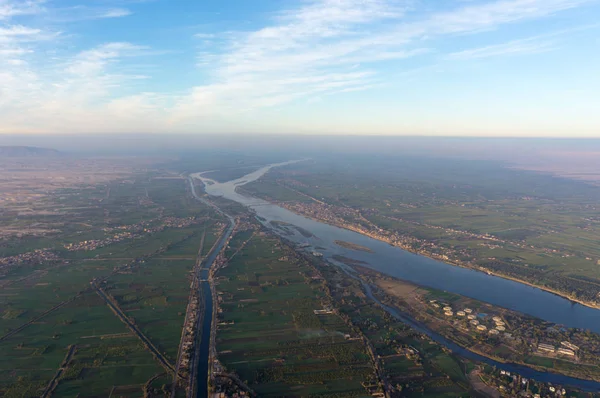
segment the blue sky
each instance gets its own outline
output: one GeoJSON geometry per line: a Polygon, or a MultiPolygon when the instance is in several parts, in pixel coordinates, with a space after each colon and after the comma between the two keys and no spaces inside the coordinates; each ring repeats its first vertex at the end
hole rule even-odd
{"type": "Polygon", "coordinates": [[[0,0],[0,133],[283,133],[341,134],[600,137],[600,0],[146,0],[0,0]]]}

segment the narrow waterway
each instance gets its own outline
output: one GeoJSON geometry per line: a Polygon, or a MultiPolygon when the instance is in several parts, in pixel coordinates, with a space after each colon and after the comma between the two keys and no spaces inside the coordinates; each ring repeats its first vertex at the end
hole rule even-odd
{"type": "Polygon", "coordinates": [[[212,287],[209,281],[210,270],[216,258],[233,232],[235,221],[233,217],[212,204],[206,201],[197,194],[192,180],[189,181],[192,194],[198,200],[212,207],[218,212],[227,218],[229,222],[227,228],[207,256],[201,263],[200,276],[201,281],[200,288],[202,296],[204,300],[204,313],[201,328],[201,339],[198,353],[197,376],[197,398],[206,397],[208,394],[208,381],[210,365],[209,363],[210,355],[211,342],[213,323],[212,325],[213,313],[213,294],[212,287]]]}
{"type": "MultiPolygon", "coordinates": [[[[338,255],[364,262],[364,265],[379,272],[424,286],[459,294],[534,316],[553,323],[600,332],[600,311],[573,302],[537,288],[484,273],[455,266],[414,254],[361,234],[304,217],[260,199],[236,193],[236,188],[258,179],[272,168],[288,165],[295,162],[287,162],[267,166],[235,180],[222,183],[203,177],[201,172],[192,176],[205,182],[205,190],[210,195],[223,197],[251,208],[265,225],[292,242],[304,245],[304,250],[321,253],[325,259],[332,260],[333,256],[338,255]],[[372,252],[358,251],[338,246],[334,241],[343,241],[369,248],[372,252]]],[[[600,391],[600,383],[576,379],[550,373],[536,372],[529,368],[498,363],[468,351],[427,329],[422,324],[417,328],[460,355],[495,365],[499,368],[519,373],[541,381],[573,385],[587,390],[600,391]]],[[[407,317],[394,309],[385,307],[391,315],[407,317]]]]}
{"type": "Polygon", "coordinates": [[[491,365],[514,374],[518,374],[525,378],[531,379],[542,382],[565,386],[568,385],[577,387],[585,391],[592,392],[600,392],[600,383],[594,381],[579,379],[558,374],[546,372],[541,372],[528,367],[516,364],[498,362],[468,350],[440,335],[432,331],[425,326],[408,315],[399,311],[380,302],[373,294],[371,290],[371,286],[366,283],[361,281],[368,297],[379,304],[383,309],[395,318],[408,325],[414,329],[428,336],[434,341],[444,346],[449,349],[454,353],[464,358],[491,365]]]}

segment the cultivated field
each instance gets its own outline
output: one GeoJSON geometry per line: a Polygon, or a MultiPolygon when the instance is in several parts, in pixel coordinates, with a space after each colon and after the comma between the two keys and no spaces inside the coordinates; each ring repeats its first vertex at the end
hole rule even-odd
{"type": "Polygon", "coordinates": [[[0,376],[0,396],[29,396],[80,397],[114,396],[143,397],[145,390],[164,396],[173,377],[150,351],[140,336],[117,315],[107,301],[114,303],[171,365],[175,363],[188,299],[191,269],[195,264],[202,236],[206,233],[208,246],[219,233],[221,218],[214,211],[196,201],[188,194],[186,180],[165,172],[130,172],[114,179],[56,189],[45,196],[43,207],[52,210],[51,214],[32,214],[25,217],[10,212],[2,214],[11,224],[38,222],[46,229],[56,232],[21,237],[11,236],[0,241],[0,376]]]}
{"type": "Polygon", "coordinates": [[[251,237],[251,233],[240,234],[231,243],[229,253],[234,254],[244,241],[250,240],[219,273],[217,289],[221,303],[217,336],[217,346],[220,360],[227,370],[234,372],[261,396],[368,396],[367,392],[361,384],[369,382],[373,377],[373,369],[362,341],[353,337],[349,328],[338,315],[326,310],[322,315],[315,314],[314,310],[322,310],[327,301],[321,280],[310,266],[296,257],[292,251],[282,246],[278,240],[259,232],[251,237]]]}
{"type": "Polygon", "coordinates": [[[583,182],[530,171],[515,170],[494,162],[409,157],[357,156],[351,159],[333,156],[274,170],[258,181],[244,186],[244,190],[263,198],[276,201],[294,211],[337,225],[351,228],[419,253],[470,267],[481,268],[500,275],[528,282],[590,305],[600,305],[599,288],[600,247],[596,244],[600,229],[600,188],[583,182]]]}

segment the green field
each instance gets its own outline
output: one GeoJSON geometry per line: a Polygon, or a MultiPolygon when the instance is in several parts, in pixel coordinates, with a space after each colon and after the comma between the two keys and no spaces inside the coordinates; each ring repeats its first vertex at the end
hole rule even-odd
{"type": "Polygon", "coordinates": [[[72,396],[74,389],[84,396],[108,395],[113,386],[137,386],[137,394],[131,396],[141,396],[141,387],[149,378],[163,370],[135,336],[116,318],[103,301],[95,293],[89,292],[58,311],[44,318],[42,322],[31,325],[20,333],[0,342],[1,359],[0,366],[6,376],[0,380],[4,387],[4,396],[38,396],[59,368],[70,346],[76,345],[76,351],[66,371],[59,380],[59,385],[53,396],[72,396]],[[30,395],[19,390],[23,384],[29,385],[30,395]]]}
{"type": "MultiPolygon", "coordinates": [[[[282,246],[277,239],[257,233],[219,274],[217,287],[222,309],[217,337],[217,345],[220,360],[228,371],[234,372],[261,396],[279,396],[290,394],[297,396],[368,396],[361,383],[370,380],[373,375],[372,366],[360,340],[348,340],[343,336],[352,332],[336,314],[314,315],[314,310],[323,308],[326,299],[322,284],[311,267],[296,257],[293,251],[282,246]]],[[[251,236],[247,231],[231,241],[230,248],[231,253],[251,236]]]]}
{"type": "MultiPolygon", "coordinates": [[[[190,280],[190,272],[196,260],[172,260],[152,259],[130,272],[117,274],[109,279],[105,291],[116,299],[122,309],[128,317],[132,318],[145,335],[158,347],[164,355],[174,363],[176,357],[188,299],[190,280]]],[[[168,250],[165,255],[169,254],[168,250]]]]}
{"type": "Polygon", "coordinates": [[[339,305],[340,313],[352,322],[354,333],[360,332],[370,341],[381,360],[383,371],[388,382],[397,396],[418,397],[424,396],[467,397],[471,396],[470,386],[465,375],[467,370],[465,361],[446,351],[440,346],[401,322],[393,318],[378,305],[364,296],[361,283],[350,277],[338,268],[330,266],[322,266],[320,270],[327,281],[328,291],[334,302],[339,305]],[[404,351],[409,348],[413,351],[409,355],[404,351]]]}
{"type": "MultiPolygon", "coordinates": [[[[211,209],[195,200],[188,193],[186,179],[163,178],[159,173],[149,173],[110,183],[106,186],[91,186],[59,191],[45,205],[55,209],[74,209],[68,219],[61,220],[63,233],[42,238],[23,239],[19,242],[5,239],[0,246],[0,255],[9,256],[44,247],[56,254],[58,260],[38,262],[7,268],[0,278],[3,285],[0,297],[0,334],[7,337],[0,341],[0,396],[17,397],[40,396],[62,366],[52,397],[143,396],[143,387],[152,378],[166,371],[155,358],[91,287],[90,282],[96,278],[107,279],[102,288],[117,301],[126,314],[165,356],[171,363],[175,361],[188,299],[191,270],[195,263],[202,237],[206,233],[206,244],[211,246],[219,232],[220,216],[211,209]],[[107,238],[141,221],[146,229],[133,238],[118,241],[93,250],[67,251],[64,244],[107,238]],[[191,225],[162,227],[155,231],[149,230],[172,220],[185,220],[191,217],[196,219],[191,225]],[[63,363],[72,345],[75,351],[67,363],[63,363]],[[56,311],[45,312],[63,303],[56,311]],[[8,333],[22,327],[15,335],[8,333]]],[[[169,384],[173,377],[164,375],[157,378],[150,387],[161,394],[162,384],[169,384]]],[[[55,222],[46,216],[45,222],[55,222]]]]}
{"type": "Polygon", "coordinates": [[[327,215],[324,219],[356,225],[378,234],[380,228],[387,231],[387,235],[412,250],[447,257],[452,261],[480,266],[495,272],[559,291],[574,298],[595,302],[600,284],[600,247],[596,244],[600,229],[600,214],[597,204],[600,199],[600,187],[573,180],[528,171],[514,170],[493,162],[443,159],[362,155],[353,156],[350,163],[346,157],[332,155],[270,171],[266,176],[243,187],[249,193],[266,199],[284,202],[300,213],[327,215]]]}

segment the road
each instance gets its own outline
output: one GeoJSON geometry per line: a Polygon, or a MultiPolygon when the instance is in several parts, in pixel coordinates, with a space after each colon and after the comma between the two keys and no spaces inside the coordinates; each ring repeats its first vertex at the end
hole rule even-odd
{"type": "Polygon", "coordinates": [[[171,372],[175,371],[174,367],[143,333],[139,330],[137,326],[130,321],[129,319],[122,311],[119,307],[115,305],[111,299],[103,290],[96,286],[93,286],[96,292],[107,304],[120,319],[124,323],[128,326],[153,354],[161,364],[164,367],[171,372]]]}
{"type": "Polygon", "coordinates": [[[78,293],[74,296],[69,299],[62,302],[58,304],[22,325],[8,332],[4,335],[0,337],[0,342],[15,334],[21,331],[32,324],[40,320],[51,313],[68,304],[78,298],[84,293],[90,290],[89,289],[78,293]]]}
{"type": "MultiPolygon", "coordinates": [[[[178,350],[178,354],[176,364],[171,396],[175,397],[181,361],[183,356],[183,347],[186,335],[186,326],[191,315],[191,304],[195,295],[192,290],[189,295],[188,306],[187,306],[185,318],[182,329],[182,333],[178,350]]],[[[200,267],[202,260],[202,254],[206,234],[206,230],[203,231],[196,259],[196,262],[193,271],[194,277],[192,289],[197,289],[200,278],[200,267]]]]}

